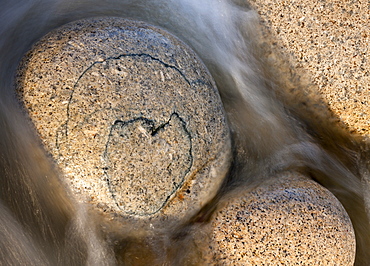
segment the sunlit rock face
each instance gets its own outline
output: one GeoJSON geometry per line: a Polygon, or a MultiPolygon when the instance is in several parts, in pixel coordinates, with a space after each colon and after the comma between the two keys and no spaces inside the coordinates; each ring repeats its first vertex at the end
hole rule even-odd
{"type": "Polygon", "coordinates": [[[21,63],[18,73],[18,94],[44,145],[64,173],[67,182],[79,201],[89,203],[104,212],[122,216],[153,220],[183,219],[194,214],[215,195],[229,168],[231,146],[229,133],[222,104],[214,81],[196,54],[186,45],[165,31],[143,23],[116,18],[98,18],[73,22],[53,31],[37,42],[21,63]]]}
{"type": "Polygon", "coordinates": [[[228,265],[347,265],[353,265],[355,257],[356,244],[354,231],[349,216],[339,201],[329,191],[310,179],[296,172],[286,172],[276,176],[272,180],[249,192],[242,192],[228,200],[215,214],[210,224],[209,244],[204,252],[207,264],[228,265]]]}
{"type": "Polygon", "coordinates": [[[368,45],[370,41],[369,28],[369,3],[365,1],[342,1],[338,0],[326,1],[289,1],[279,2],[268,0],[250,0],[250,4],[257,10],[263,23],[273,36],[274,43],[272,45],[275,50],[281,49],[294,70],[304,76],[314,84],[315,89],[328,107],[346,129],[353,133],[359,134],[368,139],[370,138],[370,108],[369,104],[370,94],[370,77],[369,73],[370,63],[368,59],[368,45]]]}

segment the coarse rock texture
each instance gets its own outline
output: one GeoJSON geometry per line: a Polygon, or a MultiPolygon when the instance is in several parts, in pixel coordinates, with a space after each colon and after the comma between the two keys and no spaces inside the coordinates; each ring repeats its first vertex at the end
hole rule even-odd
{"type": "Polygon", "coordinates": [[[370,5],[368,1],[319,0],[311,1],[292,1],[250,0],[250,4],[257,10],[261,18],[262,23],[266,26],[273,36],[273,49],[281,49],[289,58],[295,72],[308,74],[308,79],[315,84],[322,97],[331,110],[349,130],[370,138],[370,62],[368,57],[370,38],[370,5]]]}
{"type": "Polygon", "coordinates": [[[340,202],[327,190],[310,179],[300,174],[292,172],[286,172],[278,176],[269,182],[248,193],[242,193],[238,196],[234,196],[220,209],[216,213],[211,222],[212,231],[209,248],[205,253],[209,264],[224,265],[353,265],[355,257],[355,234],[349,217],[340,202]]]}
{"type": "Polygon", "coordinates": [[[173,218],[177,220],[193,214],[215,195],[229,167],[231,146],[229,133],[222,104],[214,81],[201,61],[189,47],[165,31],[143,23],[116,18],[95,18],[70,23],[46,35],[26,55],[20,66],[17,84],[19,95],[45,146],[63,171],[70,186],[80,201],[89,202],[105,212],[151,220],[173,218]]]}

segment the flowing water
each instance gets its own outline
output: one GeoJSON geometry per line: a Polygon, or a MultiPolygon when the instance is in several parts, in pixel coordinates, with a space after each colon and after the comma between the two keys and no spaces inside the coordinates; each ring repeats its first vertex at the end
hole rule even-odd
{"type": "MultiPolygon", "coordinates": [[[[293,96],[287,94],[287,84],[281,74],[275,72],[279,67],[269,65],[261,40],[260,29],[256,12],[252,11],[244,1],[211,0],[0,0],[0,220],[0,265],[110,265],[121,264],[128,265],[153,264],[164,265],[195,264],[199,263],[198,253],[191,239],[192,232],[200,230],[218,201],[231,193],[235,187],[251,188],[280,171],[291,169],[303,172],[332,191],[342,203],[351,217],[356,232],[357,244],[356,265],[366,265],[370,260],[370,226],[366,208],[369,173],[369,153],[365,143],[359,138],[351,136],[331,123],[329,117],[304,104],[306,96],[298,94],[293,96]],[[216,81],[226,110],[233,138],[234,161],[230,174],[216,199],[190,221],[180,227],[157,232],[148,237],[140,238],[140,233],[128,225],[116,226],[103,221],[72,200],[68,190],[61,185],[59,172],[42,148],[14,93],[14,75],[20,59],[35,41],[51,30],[70,21],[93,16],[117,16],[145,21],[168,30],[191,46],[205,62],[216,81]]],[[[294,84],[299,88],[303,84],[294,84]]]]}

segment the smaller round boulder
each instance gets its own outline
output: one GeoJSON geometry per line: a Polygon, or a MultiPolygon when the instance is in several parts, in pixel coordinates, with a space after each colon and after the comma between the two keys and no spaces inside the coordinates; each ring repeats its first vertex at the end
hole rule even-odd
{"type": "Polygon", "coordinates": [[[288,172],[282,174],[272,181],[248,193],[244,193],[231,199],[221,209],[217,211],[211,223],[212,230],[210,244],[205,252],[208,263],[220,265],[346,265],[353,265],[355,257],[355,234],[349,217],[342,205],[333,194],[312,180],[298,173],[288,172]]]}
{"type": "Polygon", "coordinates": [[[51,32],[40,40],[25,57],[20,66],[17,84],[19,95],[45,146],[55,159],[64,173],[72,190],[80,201],[90,203],[105,212],[140,219],[181,219],[192,215],[214,196],[228,170],[231,150],[230,137],[221,100],[214,82],[208,71],[196,54],[185,44],[164,30],[143,23],[117,18],[96,18],[73,22],[51,32]]]}

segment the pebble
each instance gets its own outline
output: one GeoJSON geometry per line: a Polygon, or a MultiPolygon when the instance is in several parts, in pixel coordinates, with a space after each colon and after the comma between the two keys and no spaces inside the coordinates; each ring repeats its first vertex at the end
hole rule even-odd
{"type": "Polygon", "coordinates": [[[144,23],[117,18],[92,18],[69,23],[49,33],[36,43],[26,55],[20,65],[17,78],[17,88],[18,94],[44,145],[64,173],[68,184],[79,201],[91,204],[106,213],[147,220],[182,220],[194,214],[215,195],[229,168],[231,152],[230,136],[224,111],[216,86],[208,71],[197,55],[185,44],[166,31],[144,23]]]}
{"type": "Polygon", "coordinates": [[[355,257],[355,234],[349,217],[342,205],[329,191],[310,179],[300,174],[293,172],[287,172],[277,176],[270,182],[255,189],[248,193],[242,192],[232,198],[217,211],[211,222],[210,242],[205,253],[206,263],[214,265],[353,265],[355,257]]]}

